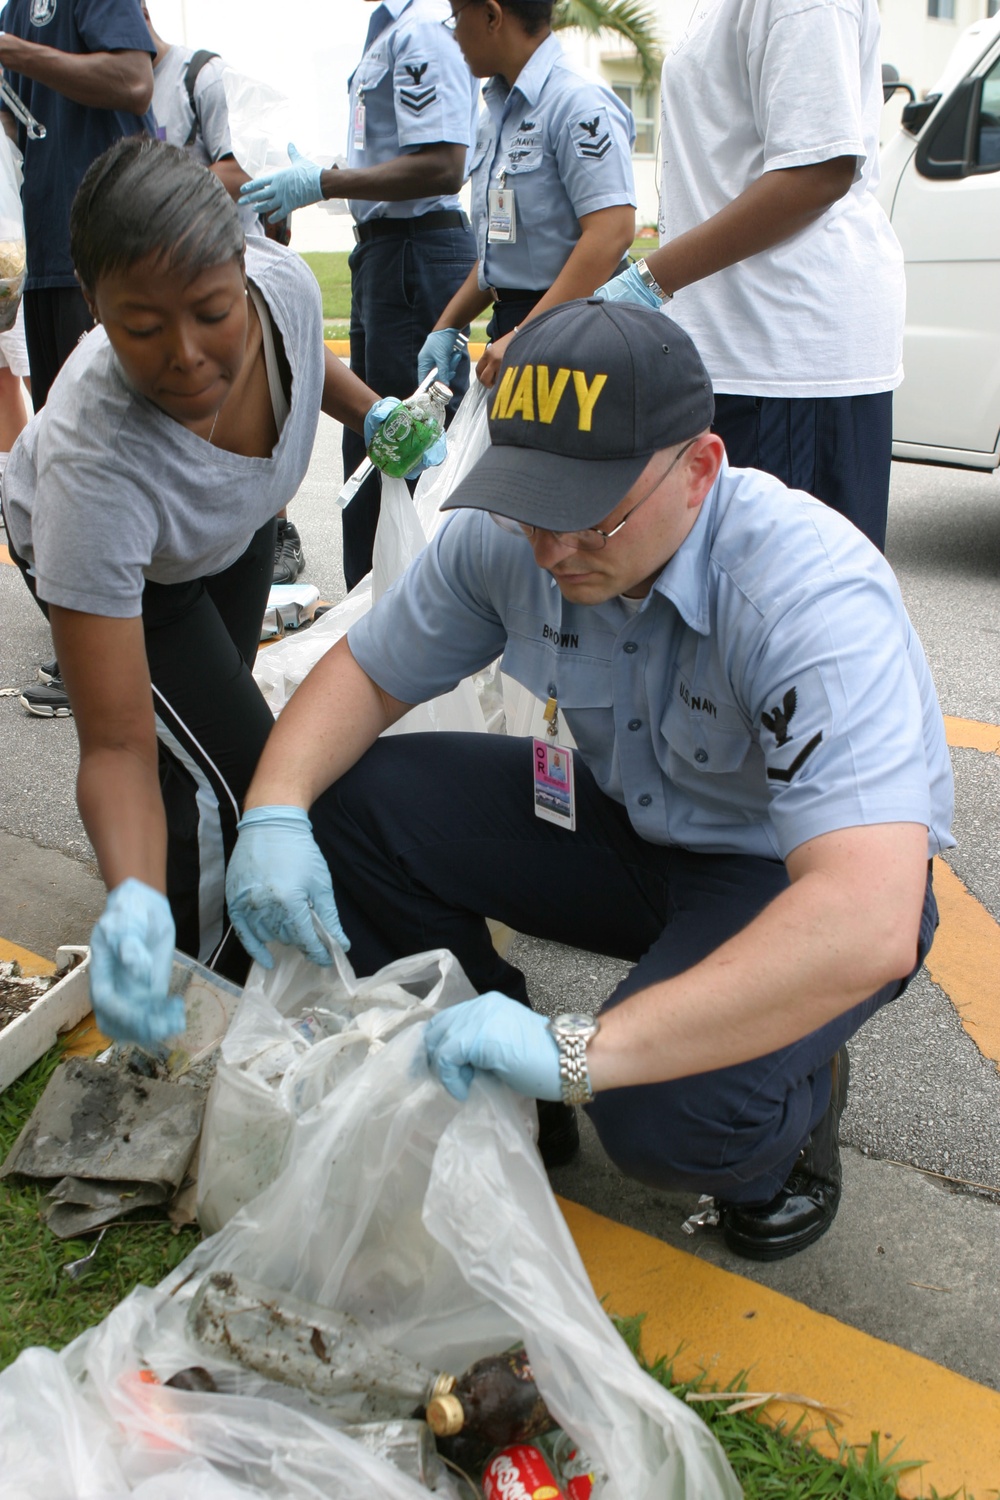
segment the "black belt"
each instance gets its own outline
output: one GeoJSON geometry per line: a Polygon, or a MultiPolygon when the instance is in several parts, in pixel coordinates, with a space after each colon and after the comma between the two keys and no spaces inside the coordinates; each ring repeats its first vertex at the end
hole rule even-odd
{"type": "Polygon", "coordinates": [[[430,230],[458,228],[468,228],[468,222],[464,213],[459,210],[438,210],[413,218],[376,218],[354,226],[355,243],[364,243],[377,237],[390,236],[408,238],[430,230]]]}
{"type": "Polygon", "coordinates": [[[489,287],[488,290],[493,301],[499,303],[519,301],[539,300],[549,288],[538,288],[534,289],[518,288],[489,287]]]}
{"type": "MultiPolygon", "coordinates": [[[[524,288],[489,287],[488,290],[492,299],[496,303],[506,303],[518,301],[539,301],[549,288],[532,289],[524,288]]],[[[619,275],[627,269],[630,263],[629,259],[625,256],[611,276],[619,275]]]]}

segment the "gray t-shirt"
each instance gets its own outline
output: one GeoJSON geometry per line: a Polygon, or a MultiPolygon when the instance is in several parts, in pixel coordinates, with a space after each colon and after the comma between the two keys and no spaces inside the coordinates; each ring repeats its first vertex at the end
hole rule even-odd
{"type": "MultiPolygon", "coordinates": [[[[209,58],[198,72],[193,88],[196,111],[192,110],[185,79],[188,64],[198,49],[173,44],[154,69],[153,111],[163,137],[168,143],[184,149],[195,159],[208,167],[233,153],[227,101],[223,81],[224,61],[218,57],[209,58]],[[196,128],[194,140],[188,143],[193,124],[196,128]]],[[[259,217],[250,209],[243,207],[238,209],[246,234],[263,232],[259,217]]]]}
{"type": "Polygon", "coordinates": [[[44,406],[16,441],[3,478],[4,508],[13,547],[34,567],[39,598],[58,606],[99,615],[124,618],[139,616],[145,579],[166,585],[220,573],[242,554],[256,531],[294,497],[307,470],[317,427],[324,382],[324,354],[321,295],[314,276],[298,255],[263,238],[247,242],[246,271],[265,301],[292,372],[290,411],[270,458],[246,457],[221,450],[173,419],[129,385],[102,328],[91,331],[64,364],[44,406]]]}

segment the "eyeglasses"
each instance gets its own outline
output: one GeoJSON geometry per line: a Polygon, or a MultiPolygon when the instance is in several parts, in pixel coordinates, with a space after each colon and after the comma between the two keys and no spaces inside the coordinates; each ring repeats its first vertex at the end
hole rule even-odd
{"type": "Polygon", "coordinates": [[[459,16],[464,9],[470,4],[474,3],[474,0],[463,0],[463,4],[459,5],[448,18],[444,19],[441,23],[449,31],[454,32],[457,26],[459,16]]]}
{"type": "Polygon", "coordinates": [[[622,529],[636,512],[656,491],[696,440],[691,438],[678,452],[666,470],[636,503],[622,521],[607,531],[594,527],[573,531],[558,531],[517,521],[513,518],[490,511],[489,516],[499,528],[509,533],[531,540],[540,532],[544,532],[561,544],[574,550],[594,552],[603,549],[608,541],[622,529]]]}

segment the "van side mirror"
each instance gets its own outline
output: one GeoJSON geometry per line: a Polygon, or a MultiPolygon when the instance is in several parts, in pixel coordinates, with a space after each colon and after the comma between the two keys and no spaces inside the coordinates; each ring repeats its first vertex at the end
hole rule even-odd
{"type": "Polygon", "coordinates": [[[921,100],[908,103],[903,107],[900,121],[902,128],[914,135],[918,134],[933,112],[941,98],[941,94],[932,94],[921,100]]]}
{"type": "Polygon", "coordinates": [[[883,92],[883,102],[887,103],[897,91],[905,91],[908,95],[911,102],[915,100],[915,93],[911,85],[900,80],[898,69],[892,63],[883,63],[881,69],[883,92]]]}

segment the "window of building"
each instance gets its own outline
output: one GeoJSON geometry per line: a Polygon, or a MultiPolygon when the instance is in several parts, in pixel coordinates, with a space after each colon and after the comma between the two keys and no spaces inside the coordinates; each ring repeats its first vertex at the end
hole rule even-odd
{"type": "Polygon", "coordinates": [[[927,17],[945,20],[955,20],[955,0],[927,0],[927,17]]]}
{"type": "Polygon", "coordinates": [[[613,90],[632,112],[635,121],[636,139],[633,154],[638,157],[652,157],[655,153],[657,126],[658,96],[655,88],[626,83],[612,82],[613,90]]]}

